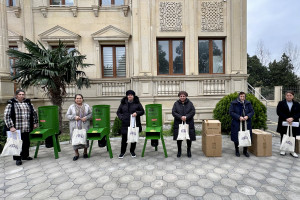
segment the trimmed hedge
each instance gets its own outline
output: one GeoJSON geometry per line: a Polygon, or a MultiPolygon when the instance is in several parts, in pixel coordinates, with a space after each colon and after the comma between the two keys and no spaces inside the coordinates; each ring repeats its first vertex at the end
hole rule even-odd
{"type": "Polygon", "coordinates": [[[116,136],[121,134],[120,132],[122,124],[122,121],[117,117],[116,116],[111,130],[112,134],[112,136],[116,136]]]}
{"type": "MultiPolygon", "coordinates": [[[[238,97],[238,93],[236,92],[223,97],[218,103],[217,103],[215,108],[213,111],[213,118],[218,120],[221,122],[221,126],[222,132],[229,133],[231,130],[231,119],[232,119],[229,113],[229,111],[230,103],[238,97]]],[[[252,128],[255,129],[267,129],[267,123],[266,125],[267,117],[267,113],[266,115],[267,110],[265,105],[258,100],[255,96],[251,94],[247,94],[246,96],[246,100],[250,101],[253,107],[254,111],[254,115],[251,120],[252,122],[252,128]]]]}

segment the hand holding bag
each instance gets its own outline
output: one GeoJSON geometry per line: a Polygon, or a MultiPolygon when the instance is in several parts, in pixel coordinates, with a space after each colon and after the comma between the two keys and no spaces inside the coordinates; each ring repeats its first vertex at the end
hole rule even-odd
{"type": "Polygon", "coordinates": [[[287,151],[294,152],[295,148],[295,139],[292,134],[292,126],[289,125],[287,128],[287,133],[283,135],[283,137],[282,142],[280,146],[280,150],[285,151],[287,151]]]}
{"type": "Polygon", "coordinates": [[[21,140],[20,133],[16,132],[11,132],[10,134],[10,138],[8,135],[7,141],[1,154],[1,156],[20,155],[22,149],[22,145],[23,141],[21,140]]]}
{"type": "Polygon", "coordinates": [[[80,129],[78,129],[78,125],[76,120],[75,126],[77,127],[73,130],[72,137],[72,145],[79,145],[81,144],[86,145],[86,130],[84,128],[80,129]]]}
{"type": "Polygon", "coordinates": [[[182,121],[182,124],[179,124],[179,127],[177,140],[190,140],[189,133],[189,125],[182,121]]]}
{"type": "Polygon", "coordinates": [[[251,146],[251,139],[250,132],[251,131],[247,130],[247,121],[245,121],[245,131],[242,131],[242,122],[240,122],[240,131],[238,133],[239,147],[246,147],[251,146]]]}
{"type": "Polygon", "coordinates": [[[136,122],[135,117],[134,118],[131,114],[130,123],[130,127],[128,127],[127,138],[127,143],[131,143],[138,142],[139,136],[139,127],[136,126],[136,122]],[[134,119],[134,124],[133,122],[134,119]]]}

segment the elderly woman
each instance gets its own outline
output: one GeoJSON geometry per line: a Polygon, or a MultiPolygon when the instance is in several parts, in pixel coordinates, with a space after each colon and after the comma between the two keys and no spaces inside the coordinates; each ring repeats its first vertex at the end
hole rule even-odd
{"type": "MultiPolygon", "coordinates": [[[[279,102],[277,108],[277,114],[279,117],[278,119],[277,132],[279,132],[281,136],[281,140],[282,142],[283,135],[286,134],[287,130],[287,126],[282,126],[282,122],[285,121],[289,123],[290,124],[293,122],[299,122],[300,112],[300,104],[296,101],[294,99],[294,92],[288,90],[285,94],[285,100],[279,102]]],[[[297,134],[299,134],[299,127],[292,127],[293,137],[296,137],[297,134]]],[[[298,155],[294,152],[290,152],[291,156],[298,158],[298,155]]],[[[285,156],[286,152],[281,150],[280,155],[285,156]]]]}
{"type": "MultiPolygon", "coordinates": [[[[240,92],[238,97],[236,100],[232,101],[229,110],[229,112],[232,118],[231,129],[231,139],[234,143],[235,144],[236,156],[240,158],[239,148],[238,133],[240,130],[240,124],[242,121],[242,128],[243,132],[245,130],[245,126],[247,126],[247,130],[250,130],[250,134],[252,138],[252,131],[251,118],[253,117],[254,113],[253,107],[249,101],[245,100],[246,96],[245,92],[240,92]]],[[[244,147],[243,152],[243,153],[246,157],[250,157],[250,156],[247,151],[247,147],[244,147]]]]}
{"type": "Polygon", "coordinates": [[[172,113],[172,114],[174,118],[174,127],[173,140],[177,140],[177,143],[178,151],[177,157],[181,157],[181,152],[182,140],[178,140],[177,139],[178,135],[179,125],[183,122],[187,122],[185,123],[189,125],[189,134],[190,140],[186,139],[187,145],[187,155],[190,159],[191,155],[191,147],[192,141],[196,141],[194,122],[195,109],[193,103],[186,97],[188,96],[187,92],[183,91],[182,91],[178,93],[179,100],[176,101],[173,106],[172,113]]]}
{"type": "MultiPolygon", "coordinates": [[[[75,97],[75,103],[71,105],[70,106],[66,114],[66,118],[70,119],[69,126],[70,132],[70,136],[72,139],[72,135],[75,128],[88,130],[90,125],[89,121],[92,115],[92,113],[91,109],[89,105],[85,103],[83,103],[84,100],[82,95],[80,94],[76,94],[75,97]],[[77,123],[77,128],[76,126],[77,123]]],[[[73,157],[73,161],[75,161],[79,158],[79,154],[78,149],[84,149],[83,157],[88,159],[87,149],[89,146],[89,142],[87,141],[86,145],[73,145],[73,148],[75,152],[75,156],[73,157]]]]}
{"type": "MultiPolygon", "coordinates": [[[[121,100],[121,103],[117,111],[117,115],[118,117],[122,122],[121,132],[122,136],[121,148],[121,152],[119,156],[120,159],[124,158],[127,146],[127,136],[128,128],[130,125],[130,121],[131,115],[136,118],[136,126],[139,127],[139,133],[140,131],[141,133],[142,129],[140,118],[144,113],[144,111],[143,107],[140,102],[138,97],[136,96],[134,91],[132,90],[128,90],[125,97],[121,100]]],[[[130,153],[133,158],[136,157],[135,150],[136,146],[136,142],[132,143],[131,142],[130,153]]]]}

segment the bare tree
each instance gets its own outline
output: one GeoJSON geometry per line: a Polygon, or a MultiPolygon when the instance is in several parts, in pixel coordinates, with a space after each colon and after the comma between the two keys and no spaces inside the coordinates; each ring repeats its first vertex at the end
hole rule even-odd
{"type": "Polygon", "coordinates": [[[267,66],[270,62],[271,60],[271,56],[270,52],[266,47],[264,44],[264,43],[261,39],[259,42],[258,40],[256,51],[255,53],[256,55],[259,59],[263,66],[267,66]]]}
{"type": "Polygon", "coordinates": [[[294,44],[290,41],[288,41],[285,45],[284,50],[283,50],[285,54],[289,57],[294,68],[293,70],[295,73],[295,74],[299,75],[300,71],[300,52],[297,45],[294,44]]]}

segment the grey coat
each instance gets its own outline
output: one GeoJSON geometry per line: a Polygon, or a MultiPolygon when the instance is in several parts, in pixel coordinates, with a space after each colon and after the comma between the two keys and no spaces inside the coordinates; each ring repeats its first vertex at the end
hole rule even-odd
{"type": "MultiPolygon", "coordinates": [[[[68,110],[66,114],[66,118],[69,119],[70,138],[72,138],[72,134],[76,126],[75,116],[76,118],[75,104],[72,104],[68,109],[68,110]]],[[[90,126],[90,120],[92,116],[92,111],[89,105],[84,103],[83,104],[84,108],[85,106],[85,110],[86,116],[85,116],[87,120],[83,123],[82,124],[82,128],[85,128],[83,129],[88,130],[90,126]]],[[[82,148],[87,148],[89,146],[87,141],[87,145],[77,145],[73,146],[73,148],[74,150],[82,148]]]]}

